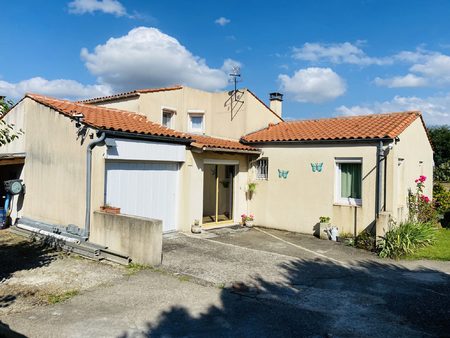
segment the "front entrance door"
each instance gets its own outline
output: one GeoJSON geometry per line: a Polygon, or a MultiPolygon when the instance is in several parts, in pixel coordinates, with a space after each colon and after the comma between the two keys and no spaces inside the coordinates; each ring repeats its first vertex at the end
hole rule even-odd
{"type": "Polygon", "coordinates": [[[203,207],[203,219],[202,223],[205,225],[212,225],[220,223],[231,223],[233,220],[233,180],[235,173],[235,165],[204,164],[204,169],[203,207]]]}

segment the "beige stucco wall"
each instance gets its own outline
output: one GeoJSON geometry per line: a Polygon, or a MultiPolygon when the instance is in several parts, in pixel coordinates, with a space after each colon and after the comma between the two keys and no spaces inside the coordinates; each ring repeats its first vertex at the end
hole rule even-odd
{"type": "Polygon", "coordinates": [[[390,167],[391,172],[388,176],[389,185],[392,185],[392,194],[388,194],[387,208],[392,214],[394,219],[398,221],[404,220],[408,216],[407,203],[408,190],[411,189],[414,193],[416,188],[415,180],[421,175],[425,175],[427,179],[425,186],[424,194],[432,198],[433,174],[433,151],[424,128],[420,119],[416,119],[399,137],[399,140],[389,154],[388,159],[391,163],[390,167]]]}
{"type": "MultiPolygon", "coordinates": [[[[43,105],[37,103],[27,97],[11,111],[5,118],[9,121],[18,120],[22,121],[21,128],[25,131],[25,135],[14,141],[10,146],[0,147],[0,154],[10,153],[14,151],[25,152],[26,156],[22,178],[27,186],[22,210],[17,214],[13,214],[13,217],[27,217],[38,221],[65,226],[69,224],[74,224],[82,228],[84,227],[85,212],[86,148],[93,135],[93,130],[88,130],[84,138],[78,132],[75,122],[43,105]]],[[[103,152],[102,147],[94,149],[93,162],[93,210],[98,209],[103,198],[103,152]]]]}
{"type": "Polygon", "coordinates": [[[161,264],[162,256],[162,221],[158,220],[120,214],[116,215],[96,211],[93,216],[93,225],[91,233],[91,241],[104,246],[113,251],[129,256],[134,263],[149,265],[157,265],[161,264]]]}
{"type": "Polygon", "coordinates": [[[356,209],[357,233],[374,223],[375,215],[376,149],[375,145],[302,145],[293,145],[263,146],[263,157],[269,157],[269,175],[268,180],[256,180],[257,185],[255,193],[250,204],[250,212],[255,213],[255,223],[264,226],[305,233],[312,234],[314,226],[318,223],[320,216],[329,216],[333,225],[337,226],[341,232],[354,232],[355,214],[356,209]],[[362,158],[363,174],[362,199],[362,206],[358,207],[337,204],[334,197],[335,187],[335,158],[350,158],[362,158]],[[312,172],[311,163],[323,163],[323,172],[312,172]],[[287,179],[279,178],[278,169],[289,171],[287,179]]]}
{"type": "Polygon", "coordinates": [[[162,123],[162,112],[163,108],[176,110],[176,114],[172,120],[172,128],[184,132],[190,132],[188,125],[188,115],[190,111],[204,112],[205,135],[238,140],[245,134],[264,128],[270,123],[277,123],[281,120],[244,88],[235,96],[228,91],[212,93],[188,87],[177,90],[143,93],[136,97],[96,103],[103,106],[133,111],[147,116],[150,120],[158,123],[162,123]]]}

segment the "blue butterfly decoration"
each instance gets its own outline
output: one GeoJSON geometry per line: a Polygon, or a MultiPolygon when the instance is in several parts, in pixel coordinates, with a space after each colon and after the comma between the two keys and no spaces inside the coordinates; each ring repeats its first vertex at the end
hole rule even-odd
{"type": "Polygon", "coordinates": [[[321,172],[323,167],[323,162],[321,163],[311,163],[312,171],[314,172],[318,171],[316,172],[321,172]]]}
{"type": "Polygon", "coordinates": [[[282,170],[278,169],[279,178],[283,178],[286,179],[288,175],[289,171],[285,170],[282,170]]]}

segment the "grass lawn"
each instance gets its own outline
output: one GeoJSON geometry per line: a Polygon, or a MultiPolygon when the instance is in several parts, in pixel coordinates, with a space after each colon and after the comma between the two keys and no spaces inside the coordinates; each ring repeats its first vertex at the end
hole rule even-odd
{"type": "Polygon", "coordinates": [[[439,229],[436,235],[436,242],[434,245],[426,247],[420,249],[415,253],[407,257],[410,259],[422,259],[441,260],[445,260],[450,261],[450,229],[439,229]]]}

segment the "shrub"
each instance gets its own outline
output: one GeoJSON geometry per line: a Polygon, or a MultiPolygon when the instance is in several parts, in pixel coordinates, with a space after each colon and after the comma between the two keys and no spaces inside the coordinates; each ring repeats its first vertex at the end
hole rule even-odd
{"type": "Polygon", "coordinates": [[[410,192],[408,200],[409,218],[409,222],[427,223],[429,222],[433,223],[437,223],[438,216],[433,203],[428,196],[424,195],[423,192],[425,186],[424,182],[428,179],[422,175],[417,179],[415,180],[416,186],[416,191],[414,194],[410,192]]]}
{"type": "Polygon", "coordinates": [[[450,159],[449,161],[442,163],[434,168],[434,176],[435,180],[443,182],[450,182],[450,159]]]}
{"type": "Polygon", "coordinates": [[[435,183],[433,189],[433,194],[435,207],[437,212],[441,218],[441,224],[444,228],[449,226],[450,208],[450,190],[446,189],[441,183],[435,183]]]}
{"type": "Polygon", "coordinates": [[[398,258],[402,256],[414,253],[418,248],[430,245],[434,243],[436,230],[432,223],[421,223],[409,221],[396,226],[394,222],[391,223],[389,229],[379,241],[377,247],[380,257],[387,258],[398,258]]]}
{"type": "Polygon", "coordinates": [[[363,249],[370,251],[374,251],[376,248],[376,241],[375,236],[370,233],[369,231],[365,230],[355,237],[354,246],[358,248],[363,249]]]}

